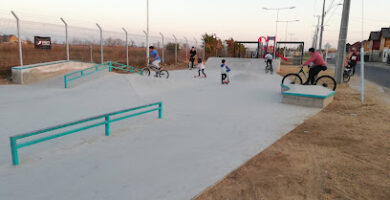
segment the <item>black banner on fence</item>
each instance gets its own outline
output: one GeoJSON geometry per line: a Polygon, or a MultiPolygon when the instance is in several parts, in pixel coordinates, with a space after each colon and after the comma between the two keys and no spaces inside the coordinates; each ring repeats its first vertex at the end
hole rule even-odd
{"type": "Polygon", "coordinates": [[[46,37],[34,36],[34,40],[35,48],[40,49],[51,49],[51,37],[46,37]]]}

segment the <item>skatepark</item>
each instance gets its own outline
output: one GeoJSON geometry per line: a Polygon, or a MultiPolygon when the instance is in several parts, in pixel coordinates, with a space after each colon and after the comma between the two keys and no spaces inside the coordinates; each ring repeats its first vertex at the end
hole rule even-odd
{"type": "Polygon", "coordinates": [[[3,129],[0,138],[0,179],[8,179],[0,183],[0,192],[5,199],[89,199],[190,199],[269,146],[309,117],[319,112],[320,108],[314,108],[283,104],[280,85],[281,76],[275,74],[271,75],[264,72],[265,62],[261,59],[226,58],[231,69],[229,85],[221,85],[219,65],[222,58],[209,58],[206,64],[207,78],[193,78],[197,71],[193,70],[184,70],[170,71],[170,79],[161,79],[133,74],[121,74],[104,71],[73,81],[69,88],[64,88],[63,74],[29,84],[0,86],[1,100],[0,125],[3,129]],[[158,119],[156,114],[152,113],[124,120],[111,125],[110,137],[104,136],[104,127],[99,127],[90,129],[25,148],[19,150],[20,163],[17,167],[12,165],[9,149],[9,137],[15,135],[102,114],[152,103],[162,102],[162,118],[158,119]]]}

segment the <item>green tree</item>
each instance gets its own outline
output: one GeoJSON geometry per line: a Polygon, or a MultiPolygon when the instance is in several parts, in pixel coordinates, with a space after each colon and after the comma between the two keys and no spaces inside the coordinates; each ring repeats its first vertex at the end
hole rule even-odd
{"type": "Polygon", "coordinates": [[[216,56],[220,55],[221,51],[223,48],[222,40],[217,37],[216,34],[209,34],[205,33],[202,37],[203,44],[205,48],[206,52],[205,53],[206,57],[212,56],[216,56]]]}

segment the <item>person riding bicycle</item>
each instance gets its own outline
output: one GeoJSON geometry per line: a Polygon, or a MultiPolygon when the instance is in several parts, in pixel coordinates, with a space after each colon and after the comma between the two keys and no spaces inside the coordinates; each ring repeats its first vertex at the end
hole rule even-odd
{"type": "Polygon", "coordinates": [[[190,59],[189,60],[191,65],[190,68],[193,69],[194,67],[195,57],[197,53],[195,49],[195,47],[192,47],[190,51],[190,59]]]}
{"type": "Polygon", "coordinates": [[[155,68],[156,72],[158,70],[160,70],[161,66],[160,68],[159,64],[161,61],[161,60],[158,53],[154,48],[154,46],[150,46],[149,49],[149,56],[150,54],[149,60],[155,68]]]}
{"type": "Polygon", "coordinates": [[[311,55],[310,59],[309,59],[301,65],[301,67],[306,66],[310,67],[309,68],[309,77],[305,83],[303,84],[308,86],[309,82],[313,85],[315,83],[315,79],[318,74],[319,74],[322,69],[323,71],[327,70],[327,68],[326,64],[323,58],[320,54],[319,52],[315,51],[315,49],[314,48],[310,48],[309,51],[310,57],[311,55]],[[310,63],[313,63],[313,67],[309,66],[310,63]]]}
{"type": "Polygon", "coordinates": [[[272,63],[273,62],[273,58],[272,54],[268,53],[265,55],[265,59],[266,61],[267,67],[271,67],[269,69],[271,72],[272,74],[273,70],[272,63]]]}

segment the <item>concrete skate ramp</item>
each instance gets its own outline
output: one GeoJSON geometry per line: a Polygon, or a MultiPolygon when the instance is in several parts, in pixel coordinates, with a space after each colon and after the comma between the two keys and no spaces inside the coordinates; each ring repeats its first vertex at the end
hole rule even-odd
{"type": "Polygon", "coordinates": [[[84,69],[92,66],[96,64],[92,63],[87,63],[75,61],[71,61],[61,60],[63,61],[58,61],[42,63],[35,64],[15,67],[12,68],[12,82],[19,84],[27,84],[44,80],[46,80],[52,77],[64,74],[70,72],[84,69]]]}
{"type": "Polygon", "coordinates": [[[282,89],[282,94],[283,96],[282,103],[289,104],[298,105],[308,107],[324,108],[332,102],[334,98],[335,92],[324,87],[315,85],[281,85],[282,89]]]}

